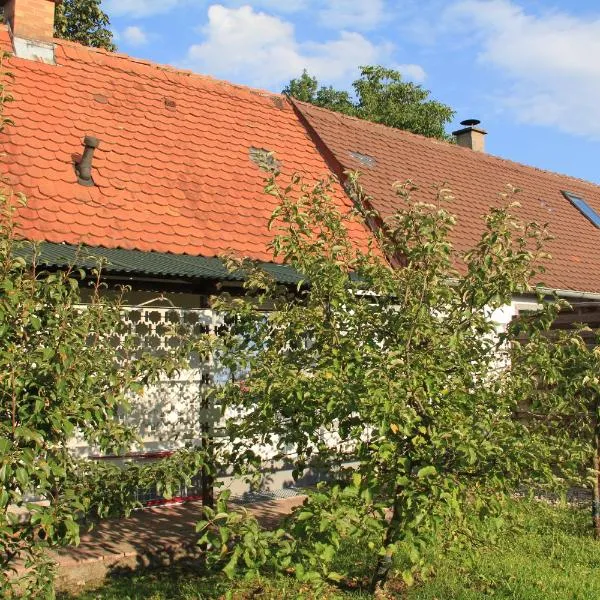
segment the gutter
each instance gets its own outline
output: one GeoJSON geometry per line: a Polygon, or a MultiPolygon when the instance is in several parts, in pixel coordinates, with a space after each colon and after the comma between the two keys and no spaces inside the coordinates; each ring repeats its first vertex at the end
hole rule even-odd
{"type": "MultiPolygon", "coordinates": [[[[540,292],[545,295],[551,296],[556,295],[562,298],[567,298],[596,301],[596,302],[600,302],[600,292],[588,292],[568,290],[558,289],[540,286],[536,286],[531,292],[523,294],[524,296],[528,296],[528,294],[533,294],[536,292],[540,292]]],[[[449,285],[457,285],[459,281],[456,277],[448,280],[449,285]]]]}
{"type": "Polygon", "coordinates": [[[600,293],[588,292],[565,290],[552,289],[552,288],[540,287],[536,289],[547,295],[551,295],[555,294],[563,298],[569,298],[587,300],[591,300],[600,302],[600,293]]]}

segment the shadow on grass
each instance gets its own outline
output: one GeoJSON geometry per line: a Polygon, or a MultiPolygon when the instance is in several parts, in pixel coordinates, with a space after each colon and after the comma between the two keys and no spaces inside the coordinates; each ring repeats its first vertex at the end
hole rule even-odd
{"type": "Polygon", "coordinates": [[[76,598],[83,600],[146,600],[205,599],[221,598],[229,589],[229,582],[217,575],[209,575],[200,571],[196,565],[188,559],[184,559],[167,567],[142,567],[135,569],[118,568],[111,573],[102,586],[82,592],[63,592],[57,596],[57,600],[64,600],[76,598]]]}
{"type": "Polygon", "coordinates": [[[372,598],[367,592],[351,586],[326,586],[322,589],[299,583],[292,577],[267,573],[259,578],[228,580],[224,575],[204,572],[199,568],[198,563],[183,560],[167,568],[147,569],[127,572],[123,570],[113,573],[103,586],[76,594],[62,593],[57,596],[57,600],[142,600],[220,600],[227,597],[237,600],[263,600],[304,598],[306,600],[325,600],[346,599],[359,600],[372,598]]]}
{"type": "Polygon", "coordinates": [[[284,599],[291,598],[320,599],[365,599],[373,597],[368,593],[371,569],[374,565],[374,560],[363,548],[348,544],[342,546],[332,567],[335,571],[351,573],[351,577],[338,584],[325,585],[322,589],[305,584],[298,583],[292,575],[264,572],[260,578],[245,579],[241,576],[232,581],[226,578],[222,573],[208,572],[204,569],[200,552],[196,546],[185,551],[171,553],[164,551],[159,554],[138,556],[136,561],[126,565],[118,564],[109,570],[106,580],[97,587],[86,590],[76,589],[58,595],[58,600],[154,600],[209,600],[230,597],[237,600],[284,599]]]}

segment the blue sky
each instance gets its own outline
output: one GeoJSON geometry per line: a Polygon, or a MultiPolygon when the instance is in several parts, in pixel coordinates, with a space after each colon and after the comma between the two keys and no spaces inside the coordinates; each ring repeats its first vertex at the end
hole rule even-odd
{"type": "Polygon", "coordinates": [[[103,0],[103,9],[109,14],[120,51],[236,82],[278,91],[305,67],[323,83],[349,89],[361,64],[381,64],[401,70],[406,78],[420,83],[432,92],[432,97],[451,105],[456,111],[455,127],[461,119],[477,117],[488,132],[486,149],[492,154],[600,183],[600,3],[596,0],[334,0],[221,0],[103,0]]]}

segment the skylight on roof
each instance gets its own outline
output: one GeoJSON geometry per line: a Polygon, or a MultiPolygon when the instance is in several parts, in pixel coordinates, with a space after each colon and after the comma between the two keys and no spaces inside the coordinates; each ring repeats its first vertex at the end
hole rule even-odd
{"type": "Polygon", "coordinates": [[[351,151],[348,153],[355,159],[363,165],[370,168],[374,167],[376,164],[376,159],[368,155],[359,152],[351,151]]]}
{"type": "Polygon", "coordinates": [[[567,191],[562,191],[563,195],[593,224],[598,228],[600,228],[600,215],[591,207],[587,203],[584,199],[573,194],[567,191]]]}

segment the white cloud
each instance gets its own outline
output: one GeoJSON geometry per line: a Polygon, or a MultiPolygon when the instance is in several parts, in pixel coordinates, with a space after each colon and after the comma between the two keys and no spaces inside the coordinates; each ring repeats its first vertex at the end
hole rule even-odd
{"type": "Polygon", "coordinates": [[[279,17],[256,11],[250,6],[228,8],[222,5],[211,5],[208,10],[208,23],[202,30],[205,40],[190,47],[186,61],[187,66],[197,71],[237,80],[241,79],[255,85],[274,87],[288,82],[290,78],[298,75],[305,68],[316,77],[331,82],[344,81],[353,74],[358,65],[379,63],[391,53],[391,45],[375,45],[359,33],[342,31],[336,39],[323,42],[298,42],[295,35],[294,26],[289,22],[279,17]]]}
{"type": "Polygon", "coordinates": [[[425,81],[426,77],[426,73],[424,69],[420,65],[414,64],[400,64],[395,67],[405,78],[410,79],[418,83],[425,81]]]}
{"type": "Polygon", "coordinates": [[[384,17],[384,0],[328,0],[325,7],[319,11],[319,22],[323,25],[331,28],[340,29],[350,28],[354,29],[365,30],[372,29],[381,23],[384,17]]]}
{"type": "Polygon", "coordinates": [[[137,26],[129,26],[125,28],[122,34],[122,39],[128,44],[132,46],[142,46],[148,42],[148,37],[145,31],[141,27],[137,26]]]}
{"type": "Polygon", "coordinates": [[[507,77],[507,89],[497,96],[502,105],[513,111],[521,121],[552,126],[570,133],[600,139],[600,40],[600,15],[596,18],[583,18],[556,11],[536,15],[528,13],[512,0],[461,0],[453,5],[445,15],[446,24],[455,30],[459,26],[464,40],[472,36],[480,46],[479,62],[496,68],[507,77]]]}

